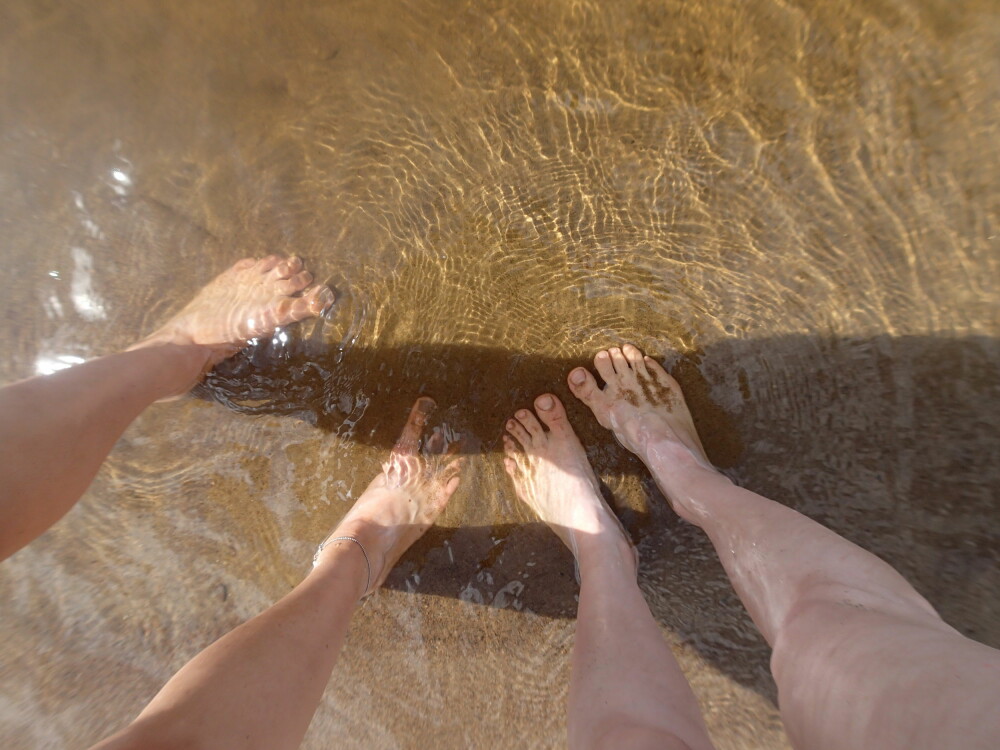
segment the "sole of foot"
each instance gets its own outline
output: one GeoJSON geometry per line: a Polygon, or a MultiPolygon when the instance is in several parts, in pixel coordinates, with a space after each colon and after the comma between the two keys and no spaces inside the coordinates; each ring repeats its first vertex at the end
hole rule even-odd
{"type": "MultiPolygon", "coordinates": [[[[357,538],[365,550],[371,567],[371,578],[366,595],[378,589],[404,552],[434,524],[459,485],[464,459],[459,456],[460,442],[447,443],[441,432],[436,432],[422,445],[422,437],[429,419],[437,405],[430,397],[421,397],[414,404],[402,432],[381,473],[375,477],[328,538],[347,536],[357,538]]],[[[317,568],[334,562],[334,549],[355,544],[349,540],[322,545],[315,562],[317,568]]]]}
{"type": "Polygon", "coordinates": [[[591,549],[605,562],[609,555],[616,555],[631,565],[633,576],[637,565],[637,556],[620,523],[601,496],[599,483],[588,460],[583,447],[568,420],[563,404],[553,394],[543,394],[534,400],[535,412],[525,409],[518,411],[506,424],[507,433],[503,437],[505,451],[504,466],[513,482],[517,496],[553,530],[573,553],[582,568],[591,549]]]}

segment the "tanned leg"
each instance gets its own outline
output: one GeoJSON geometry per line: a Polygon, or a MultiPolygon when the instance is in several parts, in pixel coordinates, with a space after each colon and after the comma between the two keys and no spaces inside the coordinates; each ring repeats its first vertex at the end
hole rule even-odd
{"type": "Polygon", "coordinates": [[[707,750],[711,747],[697,701],[650,612],[636,581],[637,558],[618,522],[601,498],[596,477],[557,397],[546,393],[535,400],[536,415],[527,410],[520,411],[507,424],[505,465],[519,497],[550,526],[575,555],[579,566],[581,586],[569,697],[569,739],[571,748],[666,748],[670,750],[707,750]]]}
{"type": "MultiPolygon", "coordinates": [[[[299,746],[332,673],[358,601],[367,592],[378,588],[403,552],[433,524],[458,485],[460,462],[444,455],[427,459],[417,450],[420,436],[434,402],[424,397],[415,404],[400,439],[382,473],[374,479],[330,537],[352,536],[361,542],[371,563],[371,584],[362,548],[351,541],[332,541],[323,548],[311,573],[291,592],[266,611],[232,631],[194,657],[164,687],[129,727],[95,747],[101,750],[187,748],[290,750],[299,746]]],[[[432,451],[445,447],[430,445],[432,451]]]]}
{"type": "Polygon", "coordinates": [[[326,286],[310,286],[312,279],[300,259],[271,256],[259,261],[244,259],[207,285],[186,308],[155,333],[124,352],[110,355],[46,376],[35,377],[0,388],[0,560],[10,556],[60,519],[84,493],[119,436],[141,411],[155,401],[184,393],[212,366],[233,353],[250,338],[320,313],[333,302],[333,294],[326,286]]]}
{"type": "Polygon", "coordinates": [[[942,621],[931,606],[890,565],[799,513],[736,485],[712,468],[702,448],[678,383],[656,362],[631,345],[597,353],[594,365],[605,384],[602,389],[588,371],[581,367],[569,373],[570,390],[591,409],[600,423],[643,460],[678,514],[707,532],[738,594],[773,649],[772,668],[778,687],[782,713],[792,743],[804,750],[876,748],[883,750],[955,747],[983,749],[1000,747],[1000,712],[995,711],[995,697],[1000,694],[1000,652],[965,638],[942,621]]]}

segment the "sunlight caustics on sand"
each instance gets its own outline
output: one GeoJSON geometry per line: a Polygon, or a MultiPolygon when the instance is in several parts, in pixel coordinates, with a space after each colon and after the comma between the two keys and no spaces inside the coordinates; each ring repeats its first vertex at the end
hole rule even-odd
{"type": "Polygon", "coordinates": [[[236,0],[70,4],[11,0],[0,14],[0,210],[4,329],[0,382],[51,371],[128,345],[182,307],[195,291],[240,257],[296,252],[339,296],[328,315],[260,340],[209,377],[198,398],[152,408],[124,435],[87,496],[65,521],[0,567],[0,746],[43,748],[87,744],[124,723],[196,651],[282,594],[307,570],[314,548],[377,471],[411,402],[423,392],[438,400],[437,428],[466,436],[469,474],[441,520],[361,611],[304,747],[488,747],[561,747],[576,589],[571,558],[517,503],[500,465],[503,420],[544,389],[559,394],[642,557],[640,584],[701,699],[718,748],[785,748],[765,648],[702,534],[674,517],[636,462],[568,395],[564,375],[606,345],[630,340],[675,368],[711,458],[736,480],[806,513],[890,561],[963,633],[1000,647],[1000,455],[997,191],[998,10],[993,2],[576,1],[248,4],[236,0]]]}

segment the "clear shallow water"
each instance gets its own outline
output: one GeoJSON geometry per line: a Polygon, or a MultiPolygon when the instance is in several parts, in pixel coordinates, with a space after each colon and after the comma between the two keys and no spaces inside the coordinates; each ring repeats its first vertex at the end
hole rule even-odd
{"type": "MultiPolygon", "coordinates": [[[[472,437],[466,482],[439,525],[360,613],[305,746],[560,746],[576,593],[570,557],[515,504],[496,455],[502,418],[543,389],[567,396],[562,377],[600,346],[629,339],[676,366],[712,457],[740,482],[805,512],[895,564],[961,631],[1000,647],[998,374],[997,131],[1000,34],[995,3],[550,3],[320,3],[283,11],[244,3],[6,4],[0,12],[0,199],[4,382],[125,346],[176,309],[213,275],[247,253],[298,252],[345,296],[330,319],[291,330],[287,346],[262,345],[212,378],[200,399],[152,408],[127,432],[77,511],[0,568],[0,739],[9,747],[83,746],[123,724],[196,651],[288,590],[306,570],[313,548],[373,474],[415,395],[431,393],[448,425],[472,437]]],[[[643,555],[641,586],[698,692],[719,748],[784,748],[766,653],[700,532],[674,519],[640,467],[571,402],[571,414],[643,555]]]]}

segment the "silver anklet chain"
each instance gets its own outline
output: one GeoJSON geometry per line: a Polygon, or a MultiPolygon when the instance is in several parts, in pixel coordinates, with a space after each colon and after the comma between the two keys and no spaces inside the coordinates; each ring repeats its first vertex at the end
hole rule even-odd
{"type": "Polygon", "coordinates": [[[371,580],[371,567],[369,557],[365,549],[360,540],[352,536],[339,536],[328,538],[319,545],[313,559],[313,568],[315,568],[319,561],[319,557],[327,545],[333,542],[340,541],[351,541],[358,545],[364,557],[367,568],[367,579],[365,589],[362,595],[362,599],[367,596],[371,580]]]}

